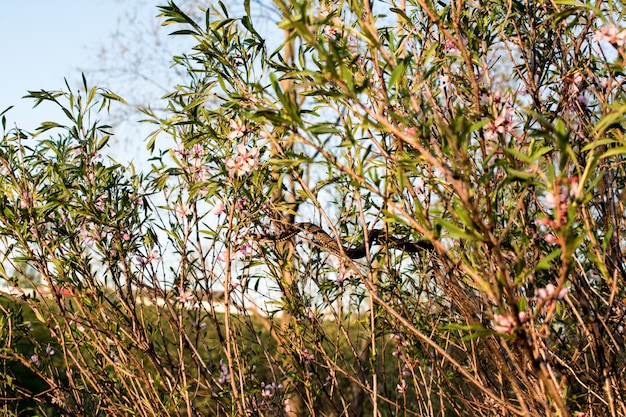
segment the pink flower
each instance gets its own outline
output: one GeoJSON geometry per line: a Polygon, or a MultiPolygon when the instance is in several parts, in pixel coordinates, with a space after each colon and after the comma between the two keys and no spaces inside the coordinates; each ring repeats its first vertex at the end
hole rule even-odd
{"type": "Polygon", "coordinates": [[[557,203],[557,199],[553,193],[549,192],[548,192],[544,198],[544,206],[549,209],[553,209],[558,205],[557,203]]]}
{"type": "Polygon", "coordinates": [[[231,131],[228,135],[228,139],[231,140],[243,137],[246,131],[246,127],[244,122],[241,121],[240,117],[235,118],[237,119],[231,119],[230,122],[231,131]]]}
{"type": "Polygon", "coordinates": [[[226,208],[225,204],[221,201],[219,201],[214,207],[211,211],[210,214],[215,215],[226,214],[226,208]]]}
{"type": "Polygon", "coordinates": [[[597,42],[604,41],[611,43],[613,46],[617,46],[619,47],[623,46],[626,38],[626,30],[619,29],[613,24],[605,26],[600,29],[595,31],[592,39],[597,42]]]}
{"type": "Polygon", "coordinates": [[[135,258],[137,262],[138,263],[142,266],[144,266],[154,261],[155,262],[159,263],[162,259],[158,250],[157,249],[153,249],[150,254],[146,257],[138,256],[135,258]]]}
{"type": "Polygon", "coordinates": [[[405,380],[403,378],[399,384],[397,384],[396,388],[399,393],[405,393],[407,388],[407,384],[405,380]]]}
{"type": "Polygon", "coordinates": [[[190,154],[189,150],[186,149],[184,143],[180,143],[178,146],[178,148],[174,150],[174,153],[180,156],[181,158],[186,159],[190,154]]]}
{"type": "Polygon", "coordinates": [[[418,132],[416,128],[412,126],[405,129],[405,133],[410,136],[416,136],[418,132]]]}
{"type": "Polygon", "coordinates": [[[8,294],[14,296],[22,296],[25,294],[23,290],[24,289],[22,289],[18,287],[12,287],[8,289],[8,294]]]}
{"type": "Polygon", "coordinates": [[[504,316],[499,314],[495,314],[493,320],[493,330],[499,333],[503,333],[512,334],[513,330],[515,327],[515,321],[509,316],[504,316]]]}
{"type": "Polygon", "coordinates": [[[342,262],[340,262],[339,267],[338,273],[335,282],[335,284],[340,287],[343,287],[345,281],[354,276],[354,271],[350,268],[346,268],[346,265],[342,262]]]}
{"type": "Polygon", "coordinates": [[[107,198],[107,196],[103,194],[99,196],[95,203],[95,208],[100,211],[104,211],[105,207],[105,202],[107,198]]]}
{"type": "Polygon", "coordinates": [[[514,112],[513,108],[507,105],[503,109],[500,115],[496,117],[494,121],[487,125],[485,135],[486,140],[493,140],[497,139],[498,134],[511,133],[514,127],[512,117],[513,119],[514,112]]]}
{"type": "Polygon", "coordinates": [[[184,218],[192,215],[192,212],[187,203],[180,205],[176,204],[173,208],[175,212],[178,219],[181,220],[184,218]]]}
{"type": "Polygon", "coordinates": [[[82,225],[80,229],[80,235],[82,239],[84,244],[88,246],[93,246],[94,243],[100,239],[100,237],[97,232],[94,225],[82,225]]]}
{"type": "Polygon", "coordinates": [[[522,324],[528,321],[529,317],[528,313],[524,311],[522,311],[518,313],[518,318],[520,322],[522,324]]]}
{"type": "Polygon", "coordinates": [[[194,144],[192,148],[191,153],[195,158],[199,158],[203,157],[206,152],[206,150],[204,146],[200,144],[194,144]]]}
{"type": "Polygon", "coordinates": [[[226,250],[223,250],[218,257],[218,260],[222,262],[229,262],[234,260],[235,259],[236,259],[237,254],[235,251],[231,251],[230,254],[230,259],[228,259],[226,250]]]}
{"type": "Polygon", "coordinates": [[[239,176],[249,173],[258,168],[259,149],[255,148],[248,150],[244,144],[239,144],[237,147],[238,155],[234,158],[226,158],[225,165],[229,171],[231,178],[235,173],[239,176]]]}
{"type": "Polygon", "coordinates": [[[328,25],[324,25],[323,30],[324,36],[330,39],[334,39],[340,36],[341,35],[341,31],[335,27],[328,25]]]}
{"type": "Polygon", "coordinates": [[[546,234],[544,238],[545,241],[550,244],[554,244],[558,243],[558,240],[554,235],[550,234],[546,234]]]}
{"type": "Polygon", "coordinates": [[[195,297],[192,290],[187,290],[175,297],[175,298],[177,302],[184,303],[190,301],[195,297]]]}
{"type": "Polygon", "coordinates": [[[39,367],[41,364],[39,356],[35,354],[32,354],[30,358],[30,362],[35,364],[35,366],[39,367]]]}
{"type": "Polygon", "coordinates": [[[252,244],[248,241],[249,242],[246,242],[238,248],[238,252],[244,255],[251,255],[253,252],[253,248],[252,244]]]}
{"type": "Polygon", "coordinates": [[[46,354],[49,356],[53,356],[55,353],[54,349],[49,345],[46,348],[46,354]]]}
{"type": "Polygon", "coordinates": [[[82,324],[78,322],[78,318],[79,312],[75,312],[73,316],[72,320],[68,321],[70,326],[74,324],[76,325],[76,329],[80,332],[84,332],[85,329],[83,325],[82,324]]]}
{"type": "Polygon", "coordinates": [[[544,300],[554,300],[552,299],[560,300],[564,298],[570,291],[565,287],[561,288],[558,292],[556,286],[551,283],[545,286],[545,288],[541,288],[537,290],[537,298],[544,300]]]}

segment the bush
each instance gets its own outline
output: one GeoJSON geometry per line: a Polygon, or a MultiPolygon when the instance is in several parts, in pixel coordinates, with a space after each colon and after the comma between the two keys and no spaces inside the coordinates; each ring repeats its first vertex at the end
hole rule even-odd
{"type": "Polygon", "coordinates": [[[96,109],[106,109],[115,94],[83,85],[82,92],[33,92],[33,99],[58,103],[69,118],[67,125],[45,122],[36,136],[17,130],[5,131],[0,161],[5,170],[0,220],[4,251],[3,277],[12,287],[37,286],[30,269],[53,293],[47,298],[38,290],[21,301],[49,329],[52,339],[31,336],[19,317],[6,311],[2,335],[18,333],[32,344],[32,351],[17,347],[14,337],[3,336],[5,370],[18,363],[47,385],[26,392],[10,370],[3,385],[3,398],[26,396],[45,413],[91,415],[369,415],[542,416],[625,415],[624,356],[623,170],[624,146],[623,67],[626,30],[615,25],[623,11],[615,3],[529,2],[321,2],[276,0],[283,40],[262,35],[249,0],[243,16],[231,17],[221,2],[206,12],[205,22],[194,21],[173,3],[160,8],[165,25],[176,25],[175,34],[196,39],[194,51],[174,58],[188,73],[188,83],[169,93],[169,119],[145,111],[158,128],[147,144],[154,153],[151,172],[143,174],[98,157],[109,137],[108,127],[89,120],[96,109]],[[170,150],[157,147],[160,135],[174,141],[170,150]],[[50,129],[61,133],[56,139],[38,139],[50,129]],[[54,357],[43,354],[48,345],[59,351],[54,357]]]}

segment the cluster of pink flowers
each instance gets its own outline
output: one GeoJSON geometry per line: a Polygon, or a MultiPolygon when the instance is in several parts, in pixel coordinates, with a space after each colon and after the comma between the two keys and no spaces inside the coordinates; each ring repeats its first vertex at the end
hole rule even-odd
{"type": "Polygon", "coordinates": [[[96,228],[93,224],[83,224],[80,229],[80,235],[82,240],[84,244],[91,247],[92,246],[103,237],[105,236],[105,232],[99,233],[96,228]]]}
{"type": "Polygon", "coordinates": [[[213,208],[210,213],[210,214],[215,215],[227,214],[227,209],[225,204],[221,201],[219,201],[213,208]]]}
{"type": "Polygon", "coordinates": [[[315,356],[314,354],[309,352],[308,349],[304,348],[299,352],[302,360],[305,365],[309,365],[311,362],[315,360],[315,356]]]}
{"type": "Polygon", "coordinates": [[[229,140],[232,140],[243,137],[247,130],[245,123],[241,121],[242,120],[238,117],[235,119],[231,119],[230,123],[231,131],[227,136],[229,140]]]}
{"type": "Polygon", "coordinates": [[[351,268],[347,267],[345,263],[340,261],[339,264],[338,269],[337,276],[335,280],[335,284],[339,287],[343,287],[346,281],[348,280],[355,275],[353,270],[351,268]]]}
{"type": "MultiPolygon", "coordinates": [[[[493,321],[493,330],[500,333],[512,334],[517,324],[516,320],[512,316],[508,315],[507,316],[498,314],[494,314],[493,321]]],[[[523,312],[519,312],[518,317],[519,323],[524,324],[528,319],[528,313],[521,311],[523,312]]]]}
{"type": "Polygon", "coordinates": [[[605,41],[610,43],[615,46],[620,47],[624,46],[626,38],[626,29],[617,28],[614,24],[609,24],[594,32],[593,38],[592,39],[597,42],[601,41],[605,41]]]}
{"type": "Polygon", "coordinates": [[[506,104],[502,110],[499,116],[496,117],[496,119],[487,125],[485,131],[485,140],[496,140],[499,134],[503,134],[512,132],[514,127],[513,119],[514,111],[512,107],[506,104]]]}
{"type": "Polygon", "coordinates": [[[537,298],[541,300],[549,301],[556,300],[560,300],[566,297],[569,292],[568,288],[564,287],[560,288],[557,292],[557,287],[551,283],[544,288],[539,288],[537,291],[537,298]]]}
{"type": "MultiPolygon", "coordinates": [[[[538,225],[543,226],[548,226],[553,229],[557,229],[567,223],[567,213],[571,202],[576,196],[578,192],[578,177],[573,177],[562,179],[557,187],[558,193],[550,192],[546,193],[543,203],[544,207],[554,212],[552,218],[542,218],[537,220],[538,225]]],[[[544,239],[549,243],[556,243],[557,239],[552,234],[547,234],[544,239]]]]}
{"type": "Polygon", "coordinates": [[[261,396],[265,399],[271,399],[275,395],[277,391],[282,390],[283,387],[282,384],[277,384],[274,382],[270,384],[266,384],[262,382],[261,385],[261,396]]]}
{"type": "MultiPolygon", "coordinates": [[[[511,315],[494,314],[492,326],[493,330],[498,333],[512,334],[518,323],[523,324],[527,322],[530,317],[529,313],[525,311],[518,312],[518,321],[511,315]]],[[[550,283],[544,288],[539,288],[537,291],[537,296],[531,300],[541,300],[546,301],[548,306],[556,300],[561,300],[567,296],[569,292],[568,288],[564,287],[560,288],[550,283]]]]}
{"type": "Polygon", "coordinates": [[[251,172],[258,167],[259,150],[255,147],[248,150],[244,143],[237,146],[238,155],[234,158],[226,158],[225,164],[231,177],[235,175],[240,176],[251,172]]]}
{"type": "Polygon", "coordinates": [[[205,162],[206,150],[204,146],[200,144],[195,144],[190,150],[186,149],[184,144],[181,143],[176,151],[174,151],[186,164],[184,168],[186,172],[191,173],[194,181],[200,182],[204,182],[208,180],[210,169],[205,162]]]}
{"type": "Polygon", "coordinates": [[[173,209],[176,214],[176,216],[178,220],[182,220],[193,214],[189,205],[189,204],[185,203],[183,204],[178,204],[174,205],[173,209]]]}
{"type": "MultiPolygon", "coordinates": [[[[446,52],[451,55],[461,55],[461,52],[455,43],[450,39],[446,39],[444,46],[446,52]]],[[[466,46],[468,45],[468,41],[466,37],[462,36],[460,38],[462,45],[466,46]]]]}
{"type": "Polygon", "coordinates": [[[135,258],[137,262],[140,266],[145,266],[153,262],[157,263],[161,261],[162,261],[162,257],[157,249],[153,249],[150,254],[146,257],[140,256],[138,256],[135,258]]]}
{"type": "Polygon", "coordinates": [[[237,249],[230,251],[230,255],[229,257],[226,250],[222,251],[218,257],[218,260],[222,262],[230,262],[236,259],[239,253],[245,256],[250,256],[253,252],[253,247],[251,242],[248,240],[238,246],[237,249]]]}
{"type": "Polygon", "coordinates": [[[224,384],[230,382],[230,373],[228,367],[224,364],[223,360],[220,360],[220,375],[218,379],[218,383],[220,384],[224,384]]]}

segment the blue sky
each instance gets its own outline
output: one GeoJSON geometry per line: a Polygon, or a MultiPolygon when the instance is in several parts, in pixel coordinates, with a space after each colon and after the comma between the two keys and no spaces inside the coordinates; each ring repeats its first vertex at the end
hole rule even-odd
{"type": "Polygon", "coordinates": [[[63,88],[65,76],[72,83],[80,78],[80,66],[95,58],[98,48],[105,44],[107,39],[115,29],[127,3],[111,0],[41,0],[13,1],[5,0],[0,15],[0,46],[3,59],[0,68],[0,112],[10,105],[16,106],[7,115],[8,120],[27,130],[33,129],[39,122],[53,118],[55,113],[46,108],[32,110],[32,101],[21,98],[30,90],[63,88]]]}

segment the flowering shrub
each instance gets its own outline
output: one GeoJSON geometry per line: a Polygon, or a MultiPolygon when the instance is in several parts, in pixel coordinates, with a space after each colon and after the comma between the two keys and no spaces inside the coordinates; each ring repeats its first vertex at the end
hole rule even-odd
{"type": "Polygon", "coordinates": [[[623,192],[624,176],[623,32],[617,4],[556,3],[342,2],[278,0],[274,4],[284,39],[263,35],[249,1],[242,16],[230,17],[221,3],[208,11],[205,22],[196,22],[172,3],[161,8],[164,23],[198,42],[191,53],[175,58],[189,78],[168,95],[170,118],[153,117],[160,128],[147,145],[156,150],[162,134],[175,142],[173,149],[155,152],[150,173],[139,174],[100,157],[108,139],[107,126],[85,124],[96,105],[105,108],[115,95],[83,86],[84,92],[32,92],[36,101],[53,101],[64,108],[69,124],[45,122],[37,135],[5,129],[0,165],[4,170],[0,220],[7,299],[2,335],[8,353],[1,358],[9,371],[2,384],[3,398],[18,398],[26,389],[20,372],[29,372],[44,388],[28,388],[30,402],[47,414],[178,415],[397,415],[524,416],[625,415],[624,334],[623,192]],[[47,337],[34,337],[26,324],[34,320],[47,337]],[[346,256],[361,243],[365,247],[362,258],[346,256]],[[61,132],[58,139],[41,139],[50,128],[61,132]],[[44,285],[52,296],[24,291],[44,285]],[[27,345],[14,343],[17,334],[27,345]]]}

